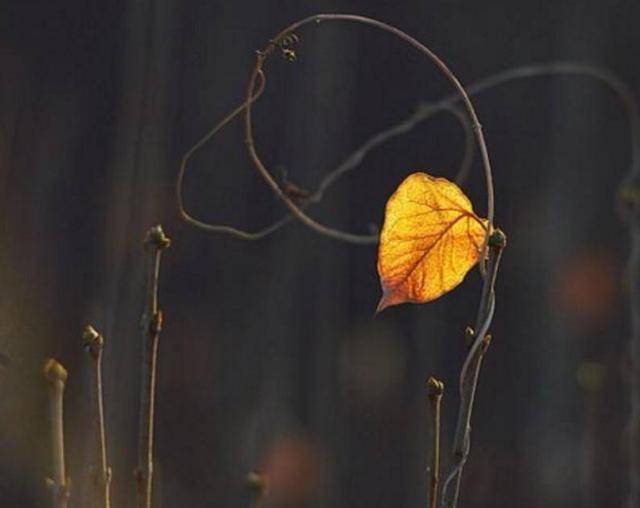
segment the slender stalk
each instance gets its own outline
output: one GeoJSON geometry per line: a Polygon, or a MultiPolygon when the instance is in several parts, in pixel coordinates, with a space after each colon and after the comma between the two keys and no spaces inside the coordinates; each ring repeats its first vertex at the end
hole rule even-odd
{"type": "Polygon", "coordinates": [[[594,508],[597,504],[597,489],[599,477],[596,469],[597,459],[597,448],[599,438],[598,425],[598,409],[601,403],[606,371],[606,367],[598,362],[584,359],[579,365],[576,375],[577,381],[583,393],[583,407],[585,424],[582,439],[582,444],[581,491],[582,497],[581,508],[594,508]]]}
{"type": "Polygon", "coordinates": [[[268,486],[268,482],[265,476],[255,472],[250,472],[247,476],[246,481],[247,489],[249,490],[252,497],[251,504],[251,508],[261,508],[262,505],[267,494],[268,486]]]}
{"type": "Polygon", "coordinates": [[[628,108],[634,112],[631,132],[632,138],[632,164],[618,191],[618,202],[623,218],[627,221],[630,240],[630,251],[627,263],[627,272],[629,283],[629,307],[631,327],[631,333],[628,349],[630,367],[629,384],[630,414],[628,418],[627,429],[629,440],[627,448],[628,458],[628,491],[626,503],[627,508],[635,508],[640,505],[640,120],[637,113],[638,108],[635,96],[625,85],[621,84],[617,87],[623,94],[628,108]]]}
{"type": "Polygon", "coordinates": [[[50,358],[44,362],[43,373],[48,383],[49,389],[50,411],[50,424],[52,439],[53,476],[47,479],[47,483],[51,491],[53,508],[66,508],[68,505],[70,481],[66,474],[65,464],[63,414],[63,397],[68,375],[66,369],[54,359],[50,358]]]}
{"type": "Polygon", "coordinates": [[[91,360],[93,382],[92,386],[92,405],[94,420],[94,433],[96,441],[96,451],[98,459],[98,464],[96,468],[94,482],[96,493],[93,504],[98,508],[110,508],[110,486],[112,474],[107,458],[106,443],[106,437],[104,417],[103,387],[102,380],[102,359],[104,339],[91,325],[86,325],[82,337],[82,343],[91,360]]]}
{"type": "Polygon", "coordinates": [[[148,254],[148,273],[146,306],[141,320],[143,349],[141,394],[139,424],[138,459],[138,466],[135,472],[137,491],[137,504],[139,508],[151,508],[152,492],[155,391],[157,379],[157,356],[159,335],[162,327],[162,315],[158,305],[158,289],[161,254],[170,244],[170,239],[164,234],[162,227],[158,225],[149,229],[144,242],[145,249],[148,254]]]}
{"type": "Polygon", "coordinates": [[[431,376],[427,383],[427,394],[432,420],[432,437],[431,464],[429,468],[428,489],[428,508],[437,508],[440,470],[440,441],[441,401],[445,384],[431,376]]]}
{"type": "Polygon", "coordinates": [[[473,342],[461,370],[459,382],[460,396],[460,403],[453,449],[452,468],[443,486],[441,508],[455,508],[457,505],[463,469],[469,454],[470,446],[471,420],[480,370],[483,358],[491,339],[488,331],[492,321],[495,307],[495,300],[494,287],[500,260],[503,250],[506,245],[506,237],[502,231],[496,230],[489,236],[487,270],[483,285],[482,294],[477,316],[473,342]]]}
{"type": "Polygon", "coordinates": [[[630,376],[629,382],[630,392],[630,411],[627,429],[629,439],[628,448],[628,469],[629,489],[627,499],[627,508],[635,508],[640,506],[640,217],[638,216],[640,209],[636,209],[630,223],[631,249],[628,262],[628,275],[630,283],[631,338],[629,342],[630,376]]]}

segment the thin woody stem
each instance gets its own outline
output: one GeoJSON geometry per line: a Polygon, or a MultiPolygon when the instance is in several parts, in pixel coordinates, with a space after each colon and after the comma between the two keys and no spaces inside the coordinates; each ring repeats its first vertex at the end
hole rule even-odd
{"type": "Polygon", "coordinates": [[[51,492],[53,508],[67,508],[70,494],[70,481],[66,474],[64,443],[64,429],[63,422],[64,416],[63,397],[68,375],[66,369],[54,359],[50,358],[44,362],[43,373],[49,387],[50,411],[50,424],[52,439],[52,455],[53,473],[52,477],[46,480],[51,492]]]}
{"type": "Polygon", "coordinates": [[[630,282],[631,339],[629,343],[630,373],[630,411],[627,428],[629,438],[628,449],[629,464],[628,468],[629,488],[626,503],[628,508],[637,507],[640,502],[640,216],[638,207],[635,211],[629,227],[631,247],[628,263],[628,275],[630,282]]]}
{"type": "Polygon", "coordinates": [[[92,365],[93,382],[92,387],[92,395],[94,422],[94,433],[96,440],[96,449],[98,460],[98,465],[95,478],[96,495],[94,501],[95,506],[101,508],[110,508],[110,486],[112,474],[111,469],[108,464],[106,445],[106,435],[104,417],[103,386],[102,381],[102,359],[104,339],[92,326],[87,325],[83,333],[82,342],[85,349],[89,355],[92,365]]]}
{"type": "Polygon", "coordinates": [[[623,182],[619,190],[618,197],[619,204],[627,219],[630,241],[630,251],[627,263],[627,274],[629,281],[629,307],[631,326],[631,335],[628,348],[629,368],[629,388],[630,410],[627,424],[628,446],[628,490],[626,504],[627,508],[637,507],[640,502],[640,189],[639,172],[632,169],[623,182]]]}
{"type": "Polygon", "coordinates": [[[442,382],[430,376],[427,383],[427,393],[432,423],[431,427],[432,435],[431,460],[431,464],[429,468],[428,489],[428,508],[437,508],[439,490],[438,492],[440,472],[440,439],[441,403],[444,387],[442,382]]]}
{"type": "Polygon", "coordinates": [[[137,502],[138,508],[151,508],[152,493],[154,426],[155,394],[157,379],[157,362],[158,340],[162,325],[162,314],[159,308],[158,299],[158,289],[161,254],[170,244],[170,239],[165,236],[161,226],[154,226],[148,232],[145,239],[144,245],[148,255],[148,273],[146,306],[141,320],[143,351],[141,396],[139,422],[138,465],[135,473],[137,490],[137,502]]]}
{"type": "Polygon", "coordinates": [[[264,502],[268,489],[268,480],[264,475],[254,472],[250,472],[247,476],[246,481],[246,485],[251,495],[251,508],[261,508],[264,502]]]}
{"type": "Polygon", "coordinates": [[[488,244],[488,250],[487,275],[484,280],[481,299],[479,306],[473,341],[461,370],[460,379],[460,403],[453,449],[453,466],[443,486],[441,504],[441,508],[456,508],[458,500],[463,469],[469,454],[470,446],[471,420],[481,365],[490,341],[488,331],[492,321],[495,308],[495,298],[494,287],[501,256],[506,243],[506,236],[499,230],[494,230],[490,236],[488,244]]]}

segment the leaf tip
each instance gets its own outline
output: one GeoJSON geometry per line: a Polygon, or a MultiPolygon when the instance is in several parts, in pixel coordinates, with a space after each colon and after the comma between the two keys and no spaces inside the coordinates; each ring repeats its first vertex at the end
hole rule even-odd
{"type": "Polygon", "coordinates": [[[375,313],[376,315],[383,311],[383,310],[389,306],[389,303],[386,301],[384,295],[380,300],[376,308],[375,313]]]}
{"type": "Polygon", "coordinates": [[[375,314],[378,314],[387,308],[393,306],[397,305],[405,301],[395,293],[386,289],[383,289],[383,294],[377,306],[375,314]]]}

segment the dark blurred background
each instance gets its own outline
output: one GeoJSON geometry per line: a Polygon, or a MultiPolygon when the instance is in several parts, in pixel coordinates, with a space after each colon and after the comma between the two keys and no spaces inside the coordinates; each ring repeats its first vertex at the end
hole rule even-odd
{"type": "MultiPolygon", "coordinates": [[[[44,479],[50,469],[47,397],[40,369],[45,356],[55,356],[67,366],[66,431],[73,507],[89,506],[93,451],[89,405],[90,371],[79,341],[84,324],[91,322],[106,336],[105,388],[109,459],[113,469],[113,506],[133,506],[141,347],[138,325],[144,302],[144,261],[141,242],[147,227],[160,222],[174,241],[161,268],[161,304],[166,320],[160,343],[155,490],[156,507],[247,507],[250,500],[243,483],[248,470],[266,471],[274,479],[270,507],[413,508],[425,505],[428,440],[425,381],[432,373],[445,381],[443,448],[448,459],[458,402],[456,380],[465,353],[463,330],[474,319],[480,283],[476,270],[448,296],[428,305],[396,307],[373,316],[380,293],[375,267],[376,248],[344,245],[294,223],[265,240],[251,243],[199,231],[178,220],[173,187],[181,155],[242,98],[256,49],[292,21],[319,12],[361,13],[396,25],[437,51],[466,84],[514,66],[552,60],[569,60],[611,69],[635,91],[640,91],[640,3],[633,0],[555,1],[517,0],[345,1],[3,0],[0,11],[0,351],[11,359],[0,368],[0,505],[31,507],[47,505],[44,479]]],[[[625,425],[629,410],[625,374],[629,331],[624,274],[628,245],[625,226],[616,213],[615,192],[630,163],[627,118],[616,96],[592,78],[566,77],[528,79],[503,85],[474,99],[493,157],[496,186],[496,221],[510,236],[500,275],[492,344],[484,364],[473,422],[472,453],[463,477],[463,507],[621,507],[627,489],[625,425]]],[[[450,86],[421,55],[386,34],[364,26],[338,23],[303,29],[296,64],[270,60],[266,95],[255,108],[256,141],[267,162],[301,186],[311,188],[363,140],[409,115],[420,101],[436,100],[452,92],[450,86]]],[[[464,134],[453,117],[441,113],[407,135],[372,151],[358,171],[340,182],[311,214],[326,223],[360,233],[381,222],[385,200],[409,171],[422,170],[452,178],[463,154],[464,134]]],[[[196,217],[256,229],[286,213],[247,162],[240,123],[234,123],[194,158],[185,182],[186,205],[196,217]]],[[[466,188],[480,213],[485,213],[484,185],[477,157],[466,188]]]]}

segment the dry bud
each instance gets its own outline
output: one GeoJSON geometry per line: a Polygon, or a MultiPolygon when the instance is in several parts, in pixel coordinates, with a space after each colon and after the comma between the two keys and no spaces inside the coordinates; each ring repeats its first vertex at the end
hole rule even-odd
{"type": "Polygon", "coordinates": [[[427,394],[430,398],[434,397],[438,397],[443,394],[444,386],[443,382],[433,377],[429,377],[427,384],[427,394]]]}
{"type": "Polygon", "coordinates": [[[146,236],[144,241],[145,247],[153,247],[158,250],[162,250],[170,246],[171,242],[170,238],[166,236],[163,230],[161,225],[157,225],[149,229],[146,236]]]}
{"type": "Polygon", "coordinates": [[[43,368],[43,373],[45,377],[49,382],[53,384],[58,381],[65,383],[67,379],[68,374],[65,368],[56,360],[52,358],[45,359],[45,362],[43,368]]]}

